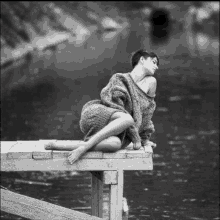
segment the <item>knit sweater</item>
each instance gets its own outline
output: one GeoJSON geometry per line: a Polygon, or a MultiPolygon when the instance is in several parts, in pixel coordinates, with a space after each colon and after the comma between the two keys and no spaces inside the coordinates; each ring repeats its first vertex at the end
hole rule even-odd
{"type": "MultiPolygon", "coordinates": [[[[135,123],[131,126],[123,133],[122,138],[122,142],[127,143],[133,142],[134,143],[141,142],[143,147],[145,145],[146,141],[150,139],[152,133],[155,132],[153,122],[151,121],[156,105],[154,98],[149,96],[136,84],[132,78],[129,73],[115,73],[110,79],[108,84],[102,90],[100,96],[100,100],[93,100],[85,104],[82,111],[80,123],[81,130],[85,133],[92,130],[94,131],[93,127],[95,126],[103,120],[102,126],[107,123],[111,116],[114,112],[119,111],[130,114],[133,118],[135,123]],[[98,120],[93,116],[98,114],[99,118],[98,120]],[[102,105],[102,108],[96,107],[102,105]],[[99,109],[98,113],[95,109],[99,109]],[[90,120],[88,123],[88,118],[90,120]]],[[[84,135],[88,137],[88,133],[84,135]]]]}

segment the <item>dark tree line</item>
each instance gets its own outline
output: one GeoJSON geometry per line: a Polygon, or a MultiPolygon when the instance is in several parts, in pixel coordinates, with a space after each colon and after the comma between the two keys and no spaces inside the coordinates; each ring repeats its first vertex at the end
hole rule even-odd
{"type": "Polygon", "coordinates": [[[35,30],[39,35],[45,35],[44,31],[39,27],[39,20],[45,16],[50,19],[49,20],[54,29],[65,30],[64,26],[57,22],[56,14],[54,13],[53,8],[54,4],[50,2],[23,1],[1,1],[1,14],[0,18],[1,32],[1,48],[5,44],[13,48],[15,48],[17,44],[22,41],[29,42],[30,38],[26,30],[25,23],[30,23],[35,30]]]}

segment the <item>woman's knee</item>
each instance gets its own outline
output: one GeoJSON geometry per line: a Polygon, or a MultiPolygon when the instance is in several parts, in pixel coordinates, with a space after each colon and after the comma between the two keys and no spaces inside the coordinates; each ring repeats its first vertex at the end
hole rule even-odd
{"type": "Polygon", "coordinates": [[[105,141],[108,142],[111,147],[110,146],[110,151],[114,152],[120,149],[121,149],[121,144],[122,144],[120,139],[116,136],[112,136],[110,137],[105,141]]]}
{"type": "Polygon", "coordinates": [[[112,136],[102,141],[95,146],[93,150],[97,151],[110,152],[115,152],[120,149],[121,149],[121,144],[122,146],[121,140],[116,136],[112,136]]]}
{"type": "Polygon", "coordinates": [[[133,118],[130,114],[126,114],[123,116],[125,120],[129,123],[131,124],[129,125],[134,125],[134,119],[133,118]]]}
{"type": "Polygon", "coordinates": [[[130,114],[122,112],[116,112],[112,115],[111,120],[111,121],[119,118],[123,119],[123,121],[125,121],[130,124],[130,126],[134,124],[134,120],[130,114]]]}
{"type": "Polygon", "coordinates": [[[112,144],[112,146],[115,150],[119,150],[121,148],[121,144],[122,144],[120,139],[116,136],[112,136],[111,135],[110,140],[112,144]]]}

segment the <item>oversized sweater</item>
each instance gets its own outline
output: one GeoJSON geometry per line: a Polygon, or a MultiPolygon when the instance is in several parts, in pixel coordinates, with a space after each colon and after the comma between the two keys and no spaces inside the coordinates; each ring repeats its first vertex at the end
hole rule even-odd
{"type": "Polygon", "coordinates": [[[108,84],[102,90],[100,96],[100,100],[93,100],[89,102],[84,105],[82,110],[80,122],[80,127],[82,131],[85,135],[85,139],[92,135],[106,125],[110,119],[111,115],[115,112],[119,111],[130,114],[133,117],[135,124],[131,126],[125,131],[121,135],[121,141],[127,145],[131,142],[136,143],[141,142],[143,147],[145,145],[146,141],[150,139],[152,133],[155,131],[153,123],[151,119],[153,115],[156,105],[154,98],[149,96],[136,84],[132,78],[129,73],[115,73],[110,79],[108,84]]]}

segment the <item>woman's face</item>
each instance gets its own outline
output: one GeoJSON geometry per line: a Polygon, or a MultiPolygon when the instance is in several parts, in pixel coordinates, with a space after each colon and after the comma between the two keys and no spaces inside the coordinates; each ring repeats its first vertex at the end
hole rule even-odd
{"type": "Polygon", "coordinates": [[[145,59],[144,57],[143,62],[143,66],[148,74],[153,75],[154,75],[155,72],[158,68],[157,62],[157,58],[155,57],[153,58],[149,57],[145,59]]]}

